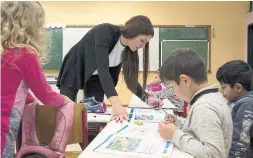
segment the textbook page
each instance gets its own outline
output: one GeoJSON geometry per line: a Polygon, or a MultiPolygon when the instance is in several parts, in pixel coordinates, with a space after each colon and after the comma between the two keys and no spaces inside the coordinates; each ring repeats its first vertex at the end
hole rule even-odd
{"type": "Polygon", "coordinates": [[[168,109],[167,108],[165,112],[165,109],[145,109],[135,108],[131,108],[129,115],[129,119],[132,123],[133,122],[137,120],[143,122],[149,122],[158,123],[164,120],[164,117],[166,116],[166,112],[168,114],[174,114],[172,110],[168,109]]]}
{"type": "MultiPolygon", "coordinates": [[[[133,94],[132,96],[128,107],[130,108],[134,107],[135,108],[146,108],[150,109],[151,107],[147,104],[144,102],[139,98],[135,95],[133,94]]],[[[167,99],[163,99],[163,102],[164,104],[162,108],[169,109],[176,109],[178,108],[174,106],[176,105],[174,105],[167,99]]]]}
{"type": "Polygon", "coordinates": [[[94,150],[94,151],[119,155],[126,155],[134,157],[151,158],[169,158],[172,152],[174,146],[173,145],[170,141],[163,140],[159,135],[157,131],[158,129],[158,124],[156,123],[145,123],[142,125],[137,125],[133,123],[128,123],[130,124],[126,125],[116,133],[112,134],[97,147],[94,150]]]}

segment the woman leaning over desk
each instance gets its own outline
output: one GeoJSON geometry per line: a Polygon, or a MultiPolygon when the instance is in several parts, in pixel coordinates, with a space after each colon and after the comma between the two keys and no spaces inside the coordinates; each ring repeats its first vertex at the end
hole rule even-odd
{"type": "Polygon", "coordinates": [[[123,68],[124,79],[129,90],[135,94],[141,99],[153,107],[161,106],[163,103],[157,99],[149,97],[138,82],[138,70],[139,66],[138,49],[143,48],[144,52],[143,59],[143,84],[145,87],[147,78],[149,58],[149,40],[153,37],[154,33],[153,27],[149,18],[145,16],[140,15],[130,18],[123,26],[119,26],[107,23],[98,25],[93,28],[76,44],[71,48],[65,57],[62,65],[60,71],[57,83],[57,85],[60,89],[60,93],[65,95],[74,101],[75,100],[79,89],[83,89],[86,97],[94,96],[97,101],[102,102],[105,94],[112,105],[113,115],[112,119],[121,120],[128,120],[128,115],[126,111],[123,107],[118,97],[115,87],[117,84],[121,68],[123,68]]]}

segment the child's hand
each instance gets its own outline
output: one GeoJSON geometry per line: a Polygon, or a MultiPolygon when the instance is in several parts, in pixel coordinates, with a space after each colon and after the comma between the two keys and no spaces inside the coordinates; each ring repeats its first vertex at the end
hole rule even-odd
{"type": "Polygon", "coordinates": [[[165,119],[164,117],[165,123],[169,124],[167,123],[173,123],[174,125],[177,119],[177,116],[173,114],[166,114],[165,119]]]}
{"type": "Polygon", "coordinates": [[[64,96],[64,104],[69,103],[67,102],[73,101],[69,98],[70,97],[64,96]]]}
{"type": "Polygon", "coordinates": [[[151,90],[150,89],[147,93],[149,94],[147,95],[153,96],[154,94],[155,93],[151,90]]]}
{"type": "Polygon", "coordinates": [[[176,126],[174,124],[170,123],[166,124],[165,122],[161,122],[159,123],[158,132],[163,139],[167,140],[171,140],[173,135],[176,130],[176,126]]]}
{"type": "Polygon", "coordinates": [[[148,105],[153,108],[158,109],[162,108],[163,104],[164,105],[163,101],[161,101],[161,100],[154,97],[148,97],[147,102],[148,105]]]}

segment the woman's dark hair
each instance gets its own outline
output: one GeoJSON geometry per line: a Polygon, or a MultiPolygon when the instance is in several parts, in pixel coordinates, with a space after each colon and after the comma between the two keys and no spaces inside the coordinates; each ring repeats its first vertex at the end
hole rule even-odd
{"type": "MultiPolygon", "coordinates": [[[[134,93],[138,92],[137,91],[138,82],[139,62],[138,50],[137,49],[134,53],[128,46],[123,50],[122,57],[122,63],[123,73],[124,79],[128,88],[129,89],[134,93]]],[[[130,19],[126,22],[124,26],[121,26],[121,34],[124,38],[129,39],[135,38],[136,36],[141,35],[154,36],[154,30],[151,22],[149,18],[145,16],[141,15],[137,16],[135,16],[130,19]]],[[[148,72],[149,64],[149,43],[146,43],[145,47],[143,50],[143,87],[147,86],[146,85],[148,72]]]]}

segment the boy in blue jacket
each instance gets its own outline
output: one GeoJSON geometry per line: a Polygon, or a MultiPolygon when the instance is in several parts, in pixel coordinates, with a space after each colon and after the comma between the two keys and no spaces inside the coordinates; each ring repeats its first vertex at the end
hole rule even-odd
{"type": "Polygon", "coordinates": [[[250,143],[250,139],[249,128],[253,121],[253,93],[252,89],[253,83],[253,72],[251,68],[248,64],[243,61],[239,60],[234,60],[226,63],[219,68],[216,74],[216,79],[220,82],[221,86],[221,91],[225,98],[229,101],[228,104],[230,108],[232,114],[233,126],[233,130],[232,143],[231,147],[228,158],[246,157],[247,153],[250,143]]]}

